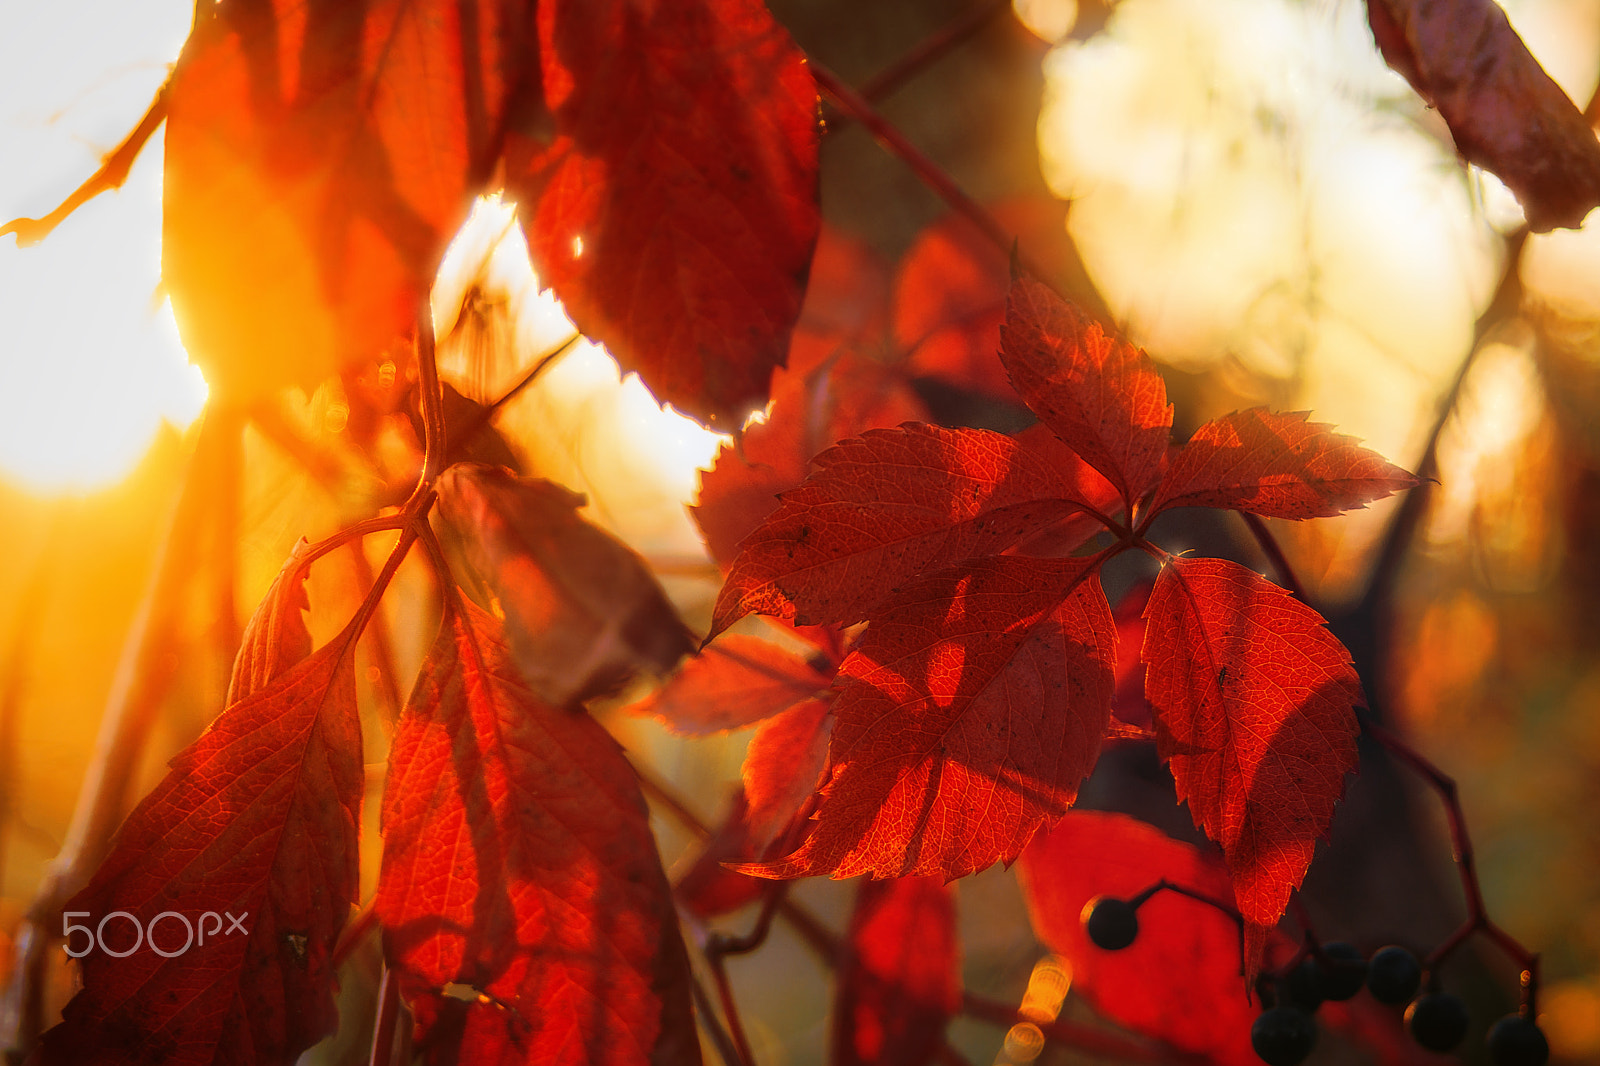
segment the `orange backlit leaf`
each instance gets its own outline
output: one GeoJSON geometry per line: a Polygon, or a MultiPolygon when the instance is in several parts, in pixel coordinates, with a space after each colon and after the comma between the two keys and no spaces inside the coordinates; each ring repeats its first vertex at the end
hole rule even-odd
{"type": "Polygon", "coordinates": [[[866,880],[859,885],[838,978],[834,1013],[832,1062],[838,1066],[920,1066],[933,1061],[943,1045],[947,1022],[960,1008],[962,992],[954,894],[940,877],[909,877],[882,881],[866,880]]]}
{"type": "Polygon", "coordinates": [[[384,853],[375,908],[384,927],[386,953],[417,1022],[417,1044],[437,1060],[497,1064],[558,1062],[592,1064],[698,1063],[698,1044],[688,995],[688,963],[635,774],[615,742],[591,717],[544,703],[522,682],[496,620],[469,603],[448,616],[396,731],[383,803],[384,853]]]}
{"type": "Polygon", "coordinates": [[[507,144],[508,189],[518,201],[535,267],[585,334],[607,346],[625,369],[635,370],[660,400],[726,430],[738,430],[747,412],[765,404],[771,371],[785,360],[819,226],[817,93],[802,55],[759,0],[542,0],[537,15],[544,98],[553,128],[524,128],[507,144]]]}
{"type": "Polygon", "coordinates": [[[443,2],[307,5],[273,2],[202,4],[171,83],[165,147],[163,277],[184,342],[215,394],[246,399],[291,383],[311,387],[346,364],[372,358],[410,329],[443,253],[495,159],[517,67],[533,62],[531,17],[518,5],[443,2]]]}
{"type": "Polygon", "coordinates": [[[1041,283],[1022,276],[1012,283],[1002,333],[1001,358],[1018,393],[1045,425],[1118,488],[1127,504],[1135,501],[1157,483],[1167,454],[1172,415],[1164,383],[1149,356],[1123,339],[1108,335],[1102,327],[1041,283]]]}
{"type": "Polygon", "coordinates": [[[716,603],[713,635],[748,613],[770,614],[804,624],[857,623],[892,590],[918,574],[1006,548],[1026,531],[1081,512],[1083,505],[1073,502],[1077,486],[1057,467],[1009,437],[984,430],[941,428],[911,422],[896,430],[874,430],[842,442],[816,457],[817,472],[782,497],[782,506],[745,540],[716,603]]]}
{"type": "Polygon", "coordinates": [[[1092,767],[1109,720],[1117,637],[1091,560],[990,556],[915,579],[893,595],[841,668],[826,782],[813,833],[795,854],[771,863],[741,868],[756,875],[783,878],[827,873],[833,877],[935,875],[953,879],[1015,858],[1038,828],[1063,814],[1092,767]]]}
{"type": "Polygon", "coordinates": [[[1254,572],[1227,560],[1175,558],[1162,568],[1145,609],[1146,694],[1152,709],[1159,753],[1169,762],[1180,800],[1187,801],[1196,824],[1221,846],[1233,879],[1233,891],[1246,922],[1247,979],[1255,974],[1265,940],[1309,866],[1317,839],[1325,836],[1347,775],[1357,766],[1355,707],[1365,702],[1349,655],[1317,612],[1254,572]]]}
{"type": "MultiPolygon", "coordinates": [[[[64,907],[94,925],[118,910],[129,914],[155,938],[120,958],[96,948],[81,958],[83,987],[63,1011],[63,1022],[46,1034],[36,1061],[49,1066],[99,1062],[158,1062],[175,1066],[287,1063],[337,1028],[331,953],[357,895],[356,836],[364,778],[353,665],[353,634],[347,630],[314,654],[224,710],[206,732],[173,760],[167,776],[130,814],[94,879],[64,907]],[[184,923],[167,911],[194,922],[197,941],[185,949],[184,923]]],[[[117,952],[135,945],[132,923],[120,918],[103,924],[104,943],[117,952]]]]}
{"type": "Polygon", "coordinates": [[[1198,506],[1235,509],[1260,515],[1288,519],[1330,517],[1415,485],[1418,479],[1328,425],[1308,421],[1306,412],[1277,413],[1258,407],[1226,415],[1200,427],[1185,446],[1175,450],[1151,508],[1198,506]]]}
{"type": "Polygon", "coordinates": [[[437,481],[440,520],[456,536],[472,568],[492,589],[505,613],[506,627],[522,674],[543,700],[561,706],[613,691],[635,673],[663,674],[693,649],[693,641],[643,560],[627,546],[581,517],[582,496],[548,481],[517,478],[505,469],[460,463],[446,470],[437,481]]]}

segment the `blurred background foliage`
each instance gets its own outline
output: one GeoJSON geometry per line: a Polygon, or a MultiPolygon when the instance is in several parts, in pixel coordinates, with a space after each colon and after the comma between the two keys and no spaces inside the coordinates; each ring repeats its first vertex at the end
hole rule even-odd
{"type": "MultiPolygon", "coordinates": [[[[1600,224],[1508,243],[1522,222],[1516,203],[1493,177],[1459,165],[1446,128],[1374,51],[1361,4],[1344,0],[774,0],[773,9],[808,52],[858,86],[952,24],[972,31],[881,98],[882,112],[976,199],[991,204],[1084,304],[1106,310],[1166,370],[1183,434],[1210,417],[1253,403],[1313,411],[1402,465],[1416,466],[1469,352],[1478,346],[1438,438],[1438,484],[1400,562],[1375,699],[1459,783],[1492,916],[1544,956],[1543,1021],[1560,1062],[1600,1061],[1600,224]]],[[[63,838],[120,658],[200,431],[200,389],[179,351],[158,291],[159,141],[121,194],[92,202],[39,249],[0,248],[0,514],[0,949],[63,838]]],[[[245,429],[240,454],[206,475],[220,519],[191,541],[186,605],[169,649],[172,679],[133,794],[137,797],[219,709],[236,632],[299,537],[318,538],[388,502],[416,459],[416,440],[394,411],[407,384],[403,360],[286,400],[245,429]]],[[[718,439],[656,404],[586,342],[567,353],[495,423],[522,469],[589,493],[592,515],[650,557],[691,624],[704,630],[718,579],[684,510],[718,439]]],[[[136,120],[182,41],[190,5],[144,0],[107,23],[100,1],[43,7],[3,2],[0,215],[37,214],[53,205],[136,120]]],[[[1437,802],[1380,766],[1358,783],[1306,892],[1326,936],[1363,945],[1437,940],[1461,913],[1437,802]]],[[[814,293],[807,314],[839,327],[865,357],[894,361],[905,342],[881,322],[920,297],[897,266],[946,207],[861,128],[836,120],[824,144],[822,198],[827,225],[858,254],[859,283],[814,293]]],[[[490,400],[571,334],[557,304],[539,289],[506,205],[484,201],[450,253],[434,298],[446,379],[469,399],[490,400]]],[[[828,975],[801,942],[780,926],[765,949],[730,964],[762,1063],[818,1063],[826,1055],[828,975]]],[[[995,868],[958,885],[968,987],[1017,1003],[1040,956],[1011,875],[995,868]]],[[[1314,600],[1334,615],[1361,594],[1397,500],[1337,519],[1273,527],[1314,600]]],[[[687,743],[647,721],[610,717],[620,737],[709,824],[722,818],[748,733],[687,743]]],[[[1505,6],[1536,57],[1582,108],[1600,81],[1600,0],[1514,0],[1505,6]]],[[[1119,745],[1085,792],[1085,803],[1129,809],[1177,833],[1193,832],[1148,752],[1119,745]]],[[[428,577],[411,561],[384,606],[400,678],[414,673],[437,619],[428,577]]],[[[359,568],[343,554],[313,571],[313,632],[325,638],[354,609],[359,568]]],[[[918,384],[942,420],[1011,427],[1017,408],[935,378],[918,384]]],[[[958,1020],[951,1038],[975,1062],[1024,1061],[1039,1051],[987,1024],[958,1020]]],[[[371,659],[360,663],[373,771],[380,774],[394,698],[371,659]]],[[[1163,543],[1216,549],[1265,567],[1242,525],[1174,526],[1163,543]]],[[[1480,975],[1485,1019],[1503,1012],[1514,978],[1493,958],[1461,966],[1480,975]]],[[[851,885],[808,882],[796,895],[841,927],[851,885]]],[[[694,836],[665,815],[656,820],[669,873],[693,858],[694,836]]],[[[375,809],[363,841],[366,885],[377,870],[375,809]]],[[[372,996],[369,972],[345,981],[351,1000],[372,996]]],[[[1315,1061],[1361,1061],[1336,1045],[1315,1061]]]]}

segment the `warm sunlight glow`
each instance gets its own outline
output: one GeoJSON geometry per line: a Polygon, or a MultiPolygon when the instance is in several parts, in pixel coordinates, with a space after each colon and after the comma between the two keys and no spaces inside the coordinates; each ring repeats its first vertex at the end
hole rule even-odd
{"type": "Polygon", "coordinates": [[[1078,0],[1013,0],[1013,9],[1018,21],[1043,40],[1052,44],[1061,40],[1072,30],[1078,14],[1078,0]]]}
{"type": "Polygon", "coordinates": [[[1158,358],[1187,369],[1232,368],[1235,386],[1249,398],[1284,408],[1310,408],[1387,456],[1406,457],[1420,446],[1419,412],[1428,409],[1464,352],[1476,314],[1490,294],[1498,264],[1494,231],[1479,215],[1455,158],[1422,124],[1434,120],[1376,54],[1360,5],[1276,0],[1130,0],[1118,6],[1106,32],[1087,42],[1062,44],[1046,62],[1047,94],[1038,134],[1044,171],[1057,195],[1074,198],[1069,224],[1093,276],[1132,334],[1158,358]]]}
{"type": "MultiPolygon", "coordinates": [[[[623,378],[614,359],[601,347],[582,340],[540,375],[538,382],[507,404],[498,424],[534,472],[589,495],[592,516],[641,549],[675,557],[703,558],[703,544],[685,509],[698,487],[698,468],[709,466],[723,438],[657,403],[634,374],[623,378]]],[[[480,199],[446,256],[433,297],[442,376],[465,395],[486,403],[504,394],[539,359],[570,341],[575,329],[552,293],[540,290],[512,204],[495,196],[480,199]]]]}
{"type": "MultiPolygon", "coordinates": [[[[117,481],[137,463],[164,418],[182,428],[199,415],[206,386],[186,359],[165,299],[159,295],[161,142],[159,135],[147,146],[123,191],[87,203],[39,246],[18,249],[10,238],[0,240],[0,476],[42,491],[82,491],[117,481]]],[[[0,159],[0,217],[42,216],[98,167],[101,156],[134,126],[178,52],[192,16],[192,4],[146,1],[124,5],[94,5],[93,14],[65,19],[59,9],[34,16],[22,10],[8,16],[7,34],[0,41],[0,159]]]]}

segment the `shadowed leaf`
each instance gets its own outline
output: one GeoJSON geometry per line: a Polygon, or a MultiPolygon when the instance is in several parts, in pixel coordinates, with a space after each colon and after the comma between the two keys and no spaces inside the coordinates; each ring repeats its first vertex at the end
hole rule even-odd
{"type": "Polygon", "coordinates": [[[554,128],[525,128],[509,142],[507,156],[508,187],[519,203],[535,267],[586,335],[602,343],[661,400],[727,431],[737,431],[749,411],[765,404],[772,369],[784,363],[818,229],[816,92],[802,55],[759,0],[544,0],[537,6],[542,85],[554,128]]]}
{"type": "MultiPolygon", "coordinates": [[[[101,923],[112,912],[127,912],[152,938],[123,958],[96,948],[82,958],[83,986],[38,1050],[39,1064],[119,1063],[182,1066],[218,1063],[262,1064],[290,1062],[337,1027],[331,952],[355,899],[357,887],[356,833],[364,779],[349,630],[224,711],[201,737],[174,759],[167,775],[127,818],[108,857],[87,887],[64,907],[102,925],[105,945],[117,951],[134,946],[134,931],[125,918],[101,923]],[[182,917],[207,937],[186,948],[182,917]]],[[[277,615],[284,627],[300,626],[297,611],[277,615]]]]}
{"type": "Polygon", "coordinates": [[[1374,37],[1385,58],[1448,123],[1459,153],[1467,160],[1497,174],[1518,197],[1532,230],[1542,233],[1558,226],[1576,228],[1600,201],[1600,148],[1587,118],[1535,60],[1511,26],[1502,7],[1491,0],[1368,0],[1367,8],[1374,37]]]}
{"type": "Polygon", "coordinates": [[[698,654],[686,659],[680,669],[652,695],[626,708],[629,713],[656,717],[678,734],[699,736],[741,728],[776,714],[827,687],[832,679],[804,659],[767,640],[740,634],[724,634],[698,654]]]}
{"type": "Polygon", "coordinates": [[[635,775],[615,742],[591,717],[544,703],[521,681],[495,620],[469,603],[447,618],[397,729],[383,803],[384,851],[376,908],[385,931],[386,954],[417,1021],[417,1041],[433,1061],[459,1061],[494,1066],[526,1063],[623,1064],[699,1063],[698,1043],[689,1002],[687,958],[635,775]],[[466,996],[446,994],[448,985],[472,990],[466,996]]]}
{"type": "Polygon", "coordinates": [[[614,690],[635,673],[663,674],[694,647],[692,639],[645,564],[631,549],[578,515],[584,498],[548,481],[516,478],[504,469],[460,463],[444,472],[437,481],[440,517],[457,538],[468,561],[498,597],[520,670],[542,700],[561,706],[614,690]]]}

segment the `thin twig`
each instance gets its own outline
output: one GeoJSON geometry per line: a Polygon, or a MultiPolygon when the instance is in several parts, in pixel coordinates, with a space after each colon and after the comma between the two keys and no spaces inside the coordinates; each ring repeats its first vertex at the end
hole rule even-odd
{"type": "Polygon", "coordinates": [[[1521,979],[1523,1008],[1534,1017],[1539,979],[1539,957],[1491,920],[1488,916],[1475,863],[1475,854],[1459,799],[1457,782],[1399,736],[1367,717],[1362,717],[1363,730],[1393,755],[1412,769],[1438,793],[1447,818],[1452,849],[1466,903],[1467,917],[1459,927],[1424,959],[1424,968],[1433,972],[1458,948],[1476,933],[1481,933],[1494,943],[1522,972],[1521,979]]]}
{"type": "Polygon", "coordinates": [[[1294,594],[1301,602],[1313,607],[1305,590],[1279,544],[1261,517],[1247,512],[1239,512],[1254,537],[1278,575],[1280,584],[1294,594]]]}
{"type": "MultiPolygon", "coordinates": [[[[989,0],[926,37],[883,70],[860,86],[858,92],[867,101],[877,102],[891,94],[916,75],[975,35],[997,16],[1011,8],[1013,0],[989,0]]],[[[847,115],[836,114],[825,117],[825,126],[831,134],[851,120],[847,115]]]]}
{"type": "Polygon", "coordinates": [[[738,1049],[734,1045],[728,1032],[717,1016],[715,1006],[698,975],[691,972],[691,992],[696,1008],[697,1014],[726,1066],[741,1066],[738,1049]]]}
{"type": "Polygon", "coordinates": [[[417,487],[419,493],[430,486],[447,464],[447,447],[442,388],[437,372],[436,351],[431,305],[426,298],[421,303],[416,318],[416,356],[419,372],[420,407],[424,433],[424,462],[422,474],[417,487]]]}
{"type": "Polygon", "coordinates": [[[171,79],[163,83],[137,127],[104,160],[99,170],[81,185],[51,212],[39,219],[17,218],[0,227],[0,236],[15,234],[18,248],[38,244],[79,207],[102,192],[120,188],[124,184],[135,160],[150,137],[166,118],[171,79]]]}
{"type": "Polygon", "coordinates": [[[385,964],[382,969],[378,992],[378,1007],[369,1059],[369,1066],[390,1066],[395,1060],[395,1036],[401,1007],[399,995],[398,982],[390,968],[385,964]]]}
{"type": "Polygon", "coordinates": [[[755,1066],[755,1060],[747,1039],[722,957],[706,953],[706,959],[711,968],[731,1041],[739,1063],[743,1066],[755,1066]]]}
{"type": "Polygon", "coordinates": [[[564,356],[571,352],[583,338],[581,333],[574,332],[566,341],[537,360],[521,378],[500,396],[475,413],[458,428],[457,449],[464,448],[478,432],[486,426],[497,411],[531,385],[547,370],[564,356]]]}
{"type": "Polygon", "coordinates": [[[992,214],[968,195],[936,164],[918,149],[859,94],[829,69],[813,59],[808,64],[820,88],[849,116],[862,123],[885,148],[904,161],[931,190],[950,207],[974,224],[984,236],[1007,255],[1016,252],[1019,263],[1028,273],[1046,284],[1053,284],[1053,277],[1018,248],[1016,238],[1006,230],[992,214]]]}

